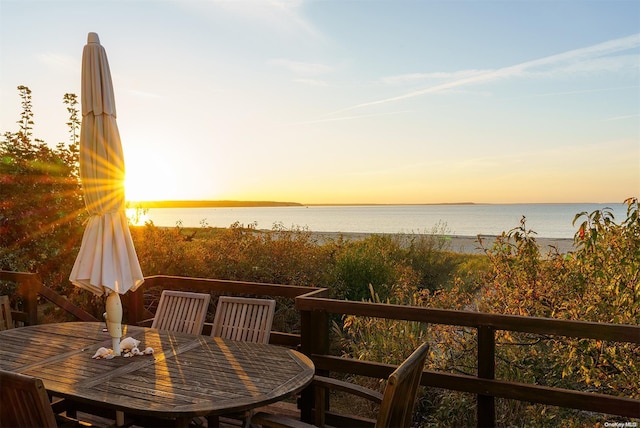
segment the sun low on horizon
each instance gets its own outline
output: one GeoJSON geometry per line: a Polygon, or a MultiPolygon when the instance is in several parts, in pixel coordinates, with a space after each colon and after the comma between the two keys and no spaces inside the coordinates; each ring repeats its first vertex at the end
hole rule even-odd
{"type": "Polygon", "coordinates": [[[164,162],[156,162],[158,163],[150,164],[140,164],[129,162],[129,165],[133,164],[133,166],[127,166],[124,187],[125,185],[125,197],[127,201],[142,201],[163,200],[172,199],[171,195],[178,195],[179,191],[178,184],[174,176],[174,171],[164,162]]]}
{"type": "Polygon", "coordinates": [[[127,159],[125,181],[124,180],[125,198],[128,202],[151,201],[162,201],[170,199],[174,199],[183,193],[180,188],[180,170],[167,159],[152,153],[135,153],[132,155],[128,154],[127,159]]]}

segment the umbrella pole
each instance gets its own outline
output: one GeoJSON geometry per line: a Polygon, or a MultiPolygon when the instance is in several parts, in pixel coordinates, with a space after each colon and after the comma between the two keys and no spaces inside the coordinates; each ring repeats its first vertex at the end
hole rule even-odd
{"type": "Polygon", "coordinates": [[[113,291],[108,294],[106,301],[107,320],[107,327],[111,337],[112,337],[112,348],[115,356],[121,356],[120,347],[120,339],[122,336],[122,307],[119,295],[117,292],[113,291]]]}

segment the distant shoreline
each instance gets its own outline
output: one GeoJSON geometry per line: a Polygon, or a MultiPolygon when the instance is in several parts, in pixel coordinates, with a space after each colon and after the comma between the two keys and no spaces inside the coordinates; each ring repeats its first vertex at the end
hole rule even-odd
{"type": "Polygon", "coordinates": [[[127,208],[213,208],[258,207],[288,207],[295,206],[299,207],[324,206],[386,206],[401,205],[405,206],[420,205],[476,205],[472,202],[436,203],[405,203],[399,204],[395,203],[391,204],[383,203],[317,203],[305,204],[297,202],[267,201],[249,201],[227,200],[169,200],[165,201],[127,201],[127,208]]]}
{"type": "Polygon", "coordinates": [[[139,208],[145,209],[152,208],[226,208],[249,207],[253,208],[260,207],[310,207],[333,206],[339,207],[350,206],[430,206],[473,205],[544,205],[559,204],[557,205],[572,204],[578,205],[585,204],[594,204],[607,205],[607,203],[591,202],[573,202],[559,203],[555,202],[527,203],[523,202],[501,203],[467,202],[416,203],[307,203],[280,201],[250,201],[228,200],[162,200],[160,201],[127,201],[127,207],[132,209],[139,208]]]}
{"type": "Polygon", "coordinates": [[[131,201],[127,202],[127,208],[202,208],[217,208],[250,207],[275,207],[304,206],[302,204],[295,202],[261,201],[246,201],[224,200],[215,201],[203,200],[170,200],[166,201],[131,201]]]}

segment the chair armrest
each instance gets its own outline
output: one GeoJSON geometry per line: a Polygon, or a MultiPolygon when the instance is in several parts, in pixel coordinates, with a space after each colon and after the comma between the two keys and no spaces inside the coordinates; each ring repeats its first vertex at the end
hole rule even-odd
{"type": "Polygon", "coordinates": [[[151,327],[151,326],[153,322],[154,318],[150,318],[148,319],[147,319],[137,322],[136,325],[142,327],[151,327]]]}
{"type": "Polygon", "coordinates": [[[336,379],[316,375],[313,380],[314,386],[328,389],[341,391],[362,397],[378,404],[381,404],[382,400],[383,394],[365,387],[336,379]]]}
{"type": "Polygon", "coordinates": [[[66,399],[58,397],[52,397],[51,400],[51,406],[54,413],[55,414],[57,414],[65,412],[70,408],[70,402],[66,399]]]}
{"type": "Polygon", "coordinates": [[[75,407],[73,402],[65,398],[55,397],[51,397],[51,405],[58,428],[66,428],[71,427],[75,428],[82,427],[88,427],[95,426],[87,422],[78,420],[75,407]],[[63,411],[67,414],[62,415],[63,411]]]}
{"type": "Polygon", "coordinates": [[[258,412],[251,417],[251,427],[255,424],[270,428],[313,428],[314,426],[295,419],[290,418],[282,416],[270,414],[265,412],[258,412]]]}

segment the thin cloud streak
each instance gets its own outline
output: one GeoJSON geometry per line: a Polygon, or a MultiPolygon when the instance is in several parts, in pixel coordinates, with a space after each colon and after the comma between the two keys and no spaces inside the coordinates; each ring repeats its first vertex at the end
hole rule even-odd
{"type": "Polygon", "coordinates": [[[311,75],[324,74],[332,71],[332,67],[324,64],[296,61],[284,59],[275,59],[268,61],[268,64],[285,68],[296,74],[311,75]]]}
{"type": "Polygon", "coordinates": [[[304,2],[301,0],[288,0],[284,1],[280,0],[281,1],[268,1],[267,3],[271,4],[275,8],[281,11],[282,14],[295,26],[303,30],[304,32],[313,37],[318,38],[322,37],[321,33],[312,25],[310,21],[304,18],[300,11],[304,7],[304,2]]]}
{"type": "MultiPolygon", "coordinates": [[[[219,1],[211,0],[202,4],[209,5],[232,14],[235,16],[260,24],[280,33],[286,33],[305,34],[315,39],[321,40],[324,36],[314,26],[311,21],[303,15],[302,10],[305,6],[306,2],[301,0],[279,1],[268,0],[260,2],[234,1],[219,1]]],[[[200,7],[200,2],[183,2],[186,7],[200,7]]]]}
{"type": "Polygon", "coordinates": [[[577,49],[554,55],[510,66],[433,86],[420,90],[397,96],[359,104],[332,112],[328,116],[367,107],[390,103],[432,93],[440,92],[462,86],[487,82],[495,80],[521,76],[530,71],[540,67],[578,61],[635,48],[640,47],[640,33],[629,36],[612,40],[584,48],[577,49]]]}
{"type": "Polygon", "coordinates": [[[384,84],[394,85],[405,84],[420,81],[428,80],[461,79],[481,75],[493,70],[476,70],[472,69],[470,70],[463,70],[451,72],[414,73],[383,77],[379,80],[384,84]]]}
{"type": "Polygon", "coordinates": [[[316,79],[295,79],[294,82],[306,85],[320,87],[329,87],[330,85],[325,81],[320,80],[316,79]]]}
{"type": "Polygon", "coordinates": [[[620,120],[633,119],[640,118],[640,114],[630,114],[632,115],[628,115],[613,117],[607,118],[602,120],[602,122],[616,121],[620,120]]]}
{"type": "Polygon", "coordinates": [[[597,88],[580,90],[568,91],[551,92],[547,93],[535,94],[524,96],[514,97],[510,97],[502,98],[507,100],[516,99],[523,99],[530,98],[547,97],[563,95],[572,95],[588,93],[604,92],[611,91],[631,89],[636,89],[640,88],[640,85],[634,85],[632,86],[621,86],[617,87],[597,88]]]}
{"type": "Polygon", "coordinates": [[[321,123],[342,121],[349,120],[367,118],[372,117],[394,115],[406,113],[411,113],[413,110],[402,110],[400,111],[389,112],[370,114],[358,115],[341,117],[320,119],[314,120],[304,121],[292,123],[291,125],[301,125],[321,123]]]}

